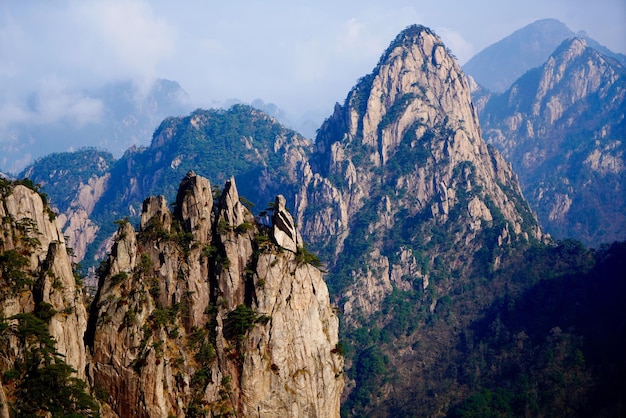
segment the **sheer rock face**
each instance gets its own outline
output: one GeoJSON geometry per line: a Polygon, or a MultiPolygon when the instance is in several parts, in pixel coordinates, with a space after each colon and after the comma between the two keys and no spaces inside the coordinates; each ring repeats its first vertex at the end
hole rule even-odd
{"type": "Polygon", "coordinates": [[[298,249],[303,246],[301,237],[296,227],[292,216],[286,209],[286,200],[284,196],[280,195],[276,197],[275,206],[276,207],[273,218],[273,236],[278,245],[296,254],[298,249]]]}
{"type": "Polygon", "coordinates": [[[338,320],[330,305],[328,292],[319,270],[297,261],[294,252],[280,250],[277,243],[269,240],[271,228],[257,224],[251,214],[240,202],[234,179],[228,182],[220,197],[214,202],[209,181],[190,172],[182,182],[173,216],[162,198],[150,198],[145,201],[140,231],[136,233],[129,223],[121,225],[96,300],[87,337],[92,355],[89,371],[90,384],[108,394],[106,402],[119,416],[183,416],[194,413],[222,414],[230,412],[242,416],[339,416],[339,403],[343,385],[343,358],[335,350],[338,340],[338,320]]]}
{"type": "Polygon", "coordinates": [[[486,139],[500,150],[518,172],[526,194],[532,207],[536,208],[539,218],[546,229],[557,238],[574,237],[592,246],[626,237],[626,197],[616,191],[622,189],[626,179],[625,136],[626,69],[620,63],[588,46],[584,39],[572,38],[562,43],[543,65],[528,72],[517,80],[505,93],[491,97],[480,114],[486,139]]]}
{"type": "MultiPolygon", "coordinates": [[[[211,227],[213,219],[212,209],[213,205],[213,197],[211,191],[211,186],[207,178],[196,176],[192,170],[187,175],[181,183],[177,197],[176,206],[177,211],[176,215],[180,217],[183,221],[186,229],[191,231],[195,240],[203,244],[211,242],[211,227]]],[[[150,219],[150,215],[146,214],[144,209],[142,215],[150,219]]]]}
{"type": "Polygon", "coordinates": [[[464,269],[470,264],[460,262],[459,253],[468,259],[481,247],[482,231],[497,227],[502,235],[507,227],[513,232],[514,240],[542,240],[542,233],[524,200],[515,174],[499,153],[483,142],[476,113],[472,105],[467,79],[440,39],[427,28],[414,25],[401,33],[383,55],[374,71],[361,79],[342,105],[336,105],[333,115],[325,121],[318,133],[315,153],[311,159],[312,170],[326,179],[318,181],[317,174],[305,177],[306,197],[300,200],[298,217],[302,214],[303,231],[307,240],[316,243],[331,241],[331,267],[346,263],[346,255],[360,251],[360,260],[352,271],[353,285],[343,295],[344,303],[354,315],[360,310],[367,316],[379,309],[381,301],[391,291],[393,272],[412,271],[410,281],[428,282],[428,273],[411,269],[411,257],[402,259],[401,254],[412,247],[427,248],[421,254],[431,264],[437,256],[444,257],[450,269],[464,269]],[[447,251],[431,242],[433,228],[451,232],[446,238],[457,251],[447,251]],[[354,240],[372,244],[357,250],[354,240]],[[503,218],[494,223],[496,213],[503,218]],[[381,267],[368,268],[370,264],[381,267]]]}
{"type": "Polygon", "coordinates": [[[34,183],[41,184],[42,189],[47,193],[49,201],[58,215],[57,220],[66,238],[66,245],[73,249],[72,261],[81,263],[89,246],[96,238],[101,226],[91,217],[95,207],[107,189],[111,175],[108,171],[113,160],[112,154],[91,149],[85,149],[70,153],[54,154],[39,160],[25,170],[20,176],[30,178],[34,183]]]}
{"type": "MultiPolygon", "coordinates": [[[[48,322],[48,330],[56,342],[56,349],[64,357],[64,361],[75,369],[78,377],[84,378],[86,360],[83,334],[87,320],[87,314],[82,302],[82,291],[76,285],[71,262],[67,252],[63,235],[38,193],[22,185],[14,185],[0,190],[0,251],[1,255],[12,254],[25,257],[25,263],[20,268],[28,282],[20,283],[12,279],[13,273],[3,269],[0,296],[1,313],[4,319],[20,313],[32,313],[47,306],[53,313],[48,322]]],[[[13,336],[9,336],[9,350],[1,353],[0,361],[2,370],[7,370],[13,367],[13,363],[23,358],[25,346],[13,336]]]]}

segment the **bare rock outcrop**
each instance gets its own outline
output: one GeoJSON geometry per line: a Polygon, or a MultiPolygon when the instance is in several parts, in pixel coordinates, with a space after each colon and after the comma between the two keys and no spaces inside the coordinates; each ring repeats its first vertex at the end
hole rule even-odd
{"type": "Polygon", "coordinates": [[[624,136],[626,132],[624,127],[626,92],[626,69],[620,62],[588,45],[585,39],[574,37],[565,40],[542,65],[529,71],[521,77],[504,93],[492,96],[480,112],[485,139],[499,149],[519,174],[527,198],[545,229],[556,238],[574,238],[592,246],[626,237],[626,195],[614,192],[621,189],[626,181],[624,136]]]}
{"type": "MultiPolygon", "coordinates": [[[[0,187],[0,237],[0,271],[1,275],[0,292],[1,317],[10,321],[14,327],[18,320],[10,319],[25,314],[34,315],[45,320],[47,330],[55,342],[55,347],[66,363],[76,370],[76,376],[83,379],[86,363],[85,348],[83,340],[83,333],[88,319],[82,299],[82,292],[76,282],[71,262],[67,252],[63,235],[54,219],[54,213],[44,202],[41,196],[27,184],[11,183],[3,181],[0,187]]],[[[16,361],[23,361],[28,345],[13,336],[8,336],[8,346],[2,346],[0,364],[3,370],[11,369],[16,361]]]]}
{"type": "Polygon", "coordinates": [[[277,245],[290,251],[296,253],[299,247],[302,247],[302,238],[297,229],[293,218],[286,208],[286,200],[284,196],[280,195],[275,198],[275,209],[273,217],[273,236],[277,244],[277,245]]]}
{"type": "Polygon", "coordinates": [[[59,214],[58,218],[58,222],[65,236],[67,236],[67,245],[73,249],[73,261],[80,262],[84,258],[88,247],[94,240],[100,228],[90,217],[96,204],[103,194],[111,175],[108,173],[101,176],[94,175],[85,183],[81,183],[78,187],[76,195],[65,212],[59,214]]]}
{"type": "Polygon", "coordinates": [[[338,319],[331,307],[327,288],[318,269],[300,260],[294,252],[281,250],[277,241],[272,241],[272,226],[257,224],[248,209],[240,201],[233,178],[215,200],[208,180],[189,172],[181,184],[175,209],[171,215],[162,197],[150,198],[144,202],[140,229],[137,233],[129,222],[120,225],[115,244],[101,277],[100,291],[96,298],[87,337],[92,358],[88,370],[89,382],[106,394],[104,401],[115,415],[147,417],[204,414],[231,414],[239,416],[269,416],[338,417],[340,397],[343,389],[343,358],[338,348],[338,319]]]}

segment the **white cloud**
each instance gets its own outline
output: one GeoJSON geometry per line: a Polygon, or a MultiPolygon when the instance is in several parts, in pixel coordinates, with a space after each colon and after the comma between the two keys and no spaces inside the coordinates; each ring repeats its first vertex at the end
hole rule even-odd
{"type": "Polygon", "coordinates": [[[47,78],[42,82],[40,87],[34,97],[32,109],[31,123],[38,124],[54,123],[65,119],[80,127],[86,124],[99,122],[102,116],[103,106],[101,101],[70,90],[61,80],[54,78],[47,78]]]}
{"type": "MultiPolygon", "coordinates": [[[[81,127],[86,124],[99,122],[102,116],[103,106],[101,101],[71,90],[60,79],[49,77],[41,81],[37,89],[27,99],[20,101],[5,101],[0,107],[0,129],[7,130],[14,124],[44,125],[61,121],[69,122],[76,127],[81,127]]],[[[5,134],[4,140],[10,140],[10,136],[5,134]]]]}
{"type": "Polygon", "coordinates": [[[472,57],[476,52],[472,44],[468,41],[459,33],[451,29],[444,27],[434,29],[441,38],[445,44],[457,58],[460,64],[464,63],[472,57]]]}
{"type": "Polygon", "coordinates": [[[92,71],[103,76],[118,75],[116,76],[152,77],[156,76],[156,68],[161,61],[172,57],[175,47],[175,32],[164,20],[154,15],[147,2],[137,0],[129,1],[114,0],[105,2],[97,1],[80,1],[75,3],[77,7],[70,10],[70,20],[75,24],[77,37],[84,33],[88,41],[78,43],[79,50],[76,56],[80,63],[92,66],[92,71]]]}

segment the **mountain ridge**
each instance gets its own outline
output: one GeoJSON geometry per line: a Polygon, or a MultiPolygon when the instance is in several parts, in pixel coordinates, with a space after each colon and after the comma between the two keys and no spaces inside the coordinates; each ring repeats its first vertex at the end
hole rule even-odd
{"type": "Polygon", "coordinates": [[[282,222],[259,223],[240,201],[235,182],[231,177],[220,194],[214,191],[208,180],[189,172],[181,183],[175,209],[171,211],[162,195],[145,199],[138,231],[127,221],[119,221],[112,251],[98,270],[100,285],[87,315],[80,281],[73,270],[63,236],[44,197],[30,181],[0,181],[0,209],[2,236],[0,243],[0,298],[3,302],[0,320],[1,413],[99,416],[98,411],[109,417],[203,416],[212,415],[339,417],[339,403],[343,385],[343,358],[338,339],[338,321],[321,274],[294,235],[293,219],[283,206],[284,198],[278,195],[273,218],[282,222]]]}
{"type": "Polygon", "coordinates": [[[555,19],[539,19],[525,26],[499,41],[487,47],[472,57],[463,67],[464,71],[475,79],[477,83],[496,93],[501,93],[508,89],[514,81],[520,77],[528,70],[542,65],[562,42],[569,38],[577,37],[586,39],[588,43],[605,55],[610,55],[624,65],[626,61],[626,55],[613,52],[588,36],[584,31],[575,33],[563,23],[555,19]]]}
{"type": "Polygon", "coordinates": [[[625,205],[618,192],[624,180],[623,136],[626,132],[624,118],[626,71],[620,63],[588,46],[584,39],[572,38],[563,42],[543,65],[527,72],[505,93],[491,97],[480,113],[484,134],[488,141],[498,147],[513,164],[520,176],[527,196],[539,215],[543,225],[558,238],[575,237],[591,245],[597,246],[604,242],[622,239],[626,236],[622,227],[625,205]],[[596,213],[591,218],[584,214],[590,210],[596,213]]]}
{"type": "MultiPolygon", "coordinates": [[[[344,416],[391,416],[488,414],[549,416],[558,410],[572,415],[598,404],[602,412],[619,409],[620,394],[611,392],[596,398],[592,382],[622,388],[611,371],[624,370],[623,361],[601,351],[614,338],[620,348],[626,340],[610,314],[623,310],[619,279],[604,258],[624,251],[619,244],[594,252],[573,241],[554,243],[545,236],[525,198],[514,170],[498,151],[484,141],[467,79],[441,40],[429,28],[415,25],[398,34],[371,73],[361,78],[321,127],[315,145],[273,124],[269,118],[244,106],[225,111],[198,111],[187,117],[165,120],[151,147],[130,150],[111,176],[125,181],[110,182],[109,197],[123,197],[115,215],[120,218],[114,253],[99,271],[106,292],[99,296],[92,317],[110,330],[86,339],[98,359],[91,376],[112,389],[117,381],[135,382],[128,393],[137,394],[160,382],[150,380],[148,371],[164,369],[177,349],[194,355],[181,355],[184,368],[195,367],[195,356],[217,357],[224,367],[212,363],[192,380],[210,389],[186,392],[168,377],[150,408],[176,404],[165,393],[178,393],[194,405],[254,414],[246,399],[238,362],[262,362],[261,373],[273,379],[305,378],[311,368],[285,371],[278,363],[267,363],[258,346],[246,345],[252,351],[242,359],[234,329],[227,332],[229,319],[243,319],[244,330],[255,315],[236,303],[241,302],[261,317],[268,312],[260,307],[277,288],[262,272],[290,278],[294,262],[307,278],[316,259],[302,244],[298,231],[325,263],[333,313],[343,312],[340,341],[325,335],[324,352],[330,348],[335,397],[343,375],[338,354],[345,353],[345,388],[342,405],[344,416]],[[221,141],[220,163],[232,168],[234,155],[244,155],[246,166],[238,173],[217,173],[229,186],[212,194],[210,184],[189,171],[177,196],[149,198],[139,206],[137,197],[151,187],[171,187],[164,179],[202,163],[202,174],[210,168],[207,151],[178,152],[190,143],[208,147],[221,141]],[[258,212],[256,227],[240,193],[247,183],[250,199],[265,204],[268,191],[282,188],[285,195],[258,212]],[[205,321],[208,326],[192,348],[179,343],[173,327],[189,327],[193,320],[205,321]],[[548,304],[553,300],[576,309],[544,315],[535,307],[531,319],[516,304],[532,307],[535,300],[548,304]],[[116,350],[125,363],[121,375],[110,373],[106,359],[116,350]],[[114,344],[115,333],[145,339],[145,344],[114,344]],[[595,334],[571,319],[582,317],[606,331],[595,334]],[[264,258],[254,250],[264,248],[273,233],[272,244],[281,247],[264,258]],[[205,313],[198,301],[208,295],[222,318],[212,308],[205,313]],[[243,129],[254,122],[271,133],[257,138],[255,131],[243,129]],[[282,232],[260,233],[271,225],[269,213],[282,232]],[[237,129],[214,130],[232,117],[237,129]],[[210,291],[195,279],[200,274],[209,278],[210,291]],[[143,164],[159,169],[143,178],[143,164]],[[131,378],[136,368],[145,371],[140,379],[131,378]],[[209,391],[221,398],[207,405],[209,391]],[[232,381],[217,378],[230,369],[232,381]],[[594,306],[606,306],[606,311],[593,315],[594,306]],[[591,274],[596,266],[604,268],[597,277],[591,274]],[[186,306],[195,320],[176,306],[186,306]]],[[[280,292],[283,305],[293,303],[301,286],[324,295],[319,286],[305,281],[280,292]]],[[[248,338],[255,341],[272,323],[254,323],[248,338]]]]}

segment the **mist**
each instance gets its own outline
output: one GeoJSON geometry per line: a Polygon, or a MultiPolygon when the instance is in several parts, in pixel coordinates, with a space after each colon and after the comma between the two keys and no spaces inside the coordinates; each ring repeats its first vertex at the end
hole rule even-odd
{"type": "Polygon", "coordinates": [[[369,73],[388,44],[405,27],[416,22],[431,27],[444,41],[462,64],[483,48],[537,19],[551,17],[561,20],[574,31],[585,30],[589,35],[616,52],[626,53],[626,5],[621,0],[606,0],[592,3],[578,0],[530,1],[504,4],[486,0],[463,4],[447,0],[435,3],[400,0],[385,2],[349,0],[341,3],[326,1],[293,3],[284,1],[211,4],[197,0],[178,2],[133,0],[87,1],[66,0],[57,2],[8,1],[0,4],[0,77],[3,87],[0,97],[0,170],[15,173],[41,155],[88,146],[106,148],[118,155],[131,144],[147,145],[159,121],[152,121],[126,138],[116,127],[105,126],[118,111],[109,107],[132,103],[137,107],[129,110],[128,117],[149,105],[144,101],[159,80],[166,79],[180,83],[179,97],[168,102],[172,112],[183,112],[199,107],[208,108],[238,101],[249,103],[259,99],[280,109],[292,126],[304,128],[309,136],[332,111],[335,102],[341,102],[359,77],[369,73]],[[120,101],[104,98],[106,86],[126,85],[120,101]]]}

